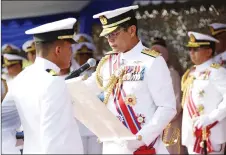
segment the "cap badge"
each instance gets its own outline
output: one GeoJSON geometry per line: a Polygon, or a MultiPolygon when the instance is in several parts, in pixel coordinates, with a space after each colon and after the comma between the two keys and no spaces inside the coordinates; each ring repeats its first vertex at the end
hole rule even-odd
{"type": "Polygon", "coordinates": [[[209,27],[211,34],[214,35],[214,31],[213,27],[209,27]]]}
{"type": "Polygon", "coordinates": [[[77,51],[80,51],[82,53],[88,52],[89,50],[87,46],[85,45],[83,45],[80,50],[77,51]]]}
{"type": "Polygon", "coordinates": [[[13,49],[11,46],[7,45],[7,46],[3,51],[4,53],[8,53],[12,51],[13,49]]]}
{"type": "Polygon", "coordinates": [[[101,16],[99,17],[102,24],[105,25],[107,24],[107,18],[105,16],[101,16]]]}
{"type": "Polygon", "coordinates": [[[89,42],[84,36],[80,36],[77,42],[80,43],[85,42],[89,42]]]}
{"type": "Polygon", "coordinates": [[[196,40],[193,34],[190,35],[190,40],[191,42],[195,42],[196,40]]]}

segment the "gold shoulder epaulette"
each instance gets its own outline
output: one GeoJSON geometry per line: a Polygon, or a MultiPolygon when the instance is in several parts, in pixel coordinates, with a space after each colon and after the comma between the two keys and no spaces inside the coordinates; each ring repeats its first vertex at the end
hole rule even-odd
{"type": "Polygon", "coordinates": [[[106,55],[110,55],[117,54],[117,52],[111,51],[108,52],[104,54],[106,55]]]}
{"type": "Polygon", "coordinates": [[[142,53],[155,58],[161,55],[160,53],[154,50],[148,49],[143,49],[141,53],[142,53]]]}
{"type": "Polygon", "coordinates": [[[213,68],[218,69],[222,66],[220,64],[216,63],[212,63],[211,66],[213,68]]]}

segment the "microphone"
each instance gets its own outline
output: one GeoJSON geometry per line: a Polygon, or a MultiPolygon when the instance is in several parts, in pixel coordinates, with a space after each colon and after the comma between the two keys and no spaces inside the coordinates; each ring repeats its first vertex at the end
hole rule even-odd
{"type": "Polygon", "coordinates": [[[91,67],[94,67],[96,64],[96,60],[92,58],[89,58],[91,59],[87,59],[89,60],[78,69],[71,72],[65,79],[66,80],[77,77],[83,72],[91,67]]]}

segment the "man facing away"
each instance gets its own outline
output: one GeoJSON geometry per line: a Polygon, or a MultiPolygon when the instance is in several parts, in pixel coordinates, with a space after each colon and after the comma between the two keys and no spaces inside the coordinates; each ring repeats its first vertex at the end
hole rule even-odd
{"type": "Polygon", "coordinates": [[[119,9],[103,12],[93,16],[95,18],[99,18],[103,26],[103,30],[100,35],[106,37],[112,49],[112,51],[100,61],[96,71],[91,77],[84,81],[86,85],[90,88],[98,95],[102,91],[104,95],[102,99],[107,108],[118,118],[121,123],[127,127],[133,134],[137,136],[137,140],[125,140],[122,144],[114,141],[107,141],[103,143],[103,154],[126,154],[141,153],[156,154],[169,153],[161,140],[161,135],[163,130],[176,114],[176,109],[175,98],[169,71],[165,62],[158,52],[152,51],[143,46],[137,35],[137,21],[133,10],[138,8],[138,6],[128,6],[130,7],[119,8],[119,9]]]}
{"type": "Polygon", "coordinates": [[[182,78],[182,89],[183,93],[182,104],[183,109],[182,132],[182,144],[187,147],[189,154],[203,154],[205,151],[209,154],[223,154],[224,150],[224,144],[226,141],[226,132],[225,134],[226,123],[226,71],[220,64],[214,63],[213,57],[215,49],[215,44],[219,42],[219,41],[212,37],[207,35],[195,32],[188,32],[190,39],[187,46],[189,47],[191,61],[195,64],[192,68],[186,71],[182,78]]]}
{"type": "MultiPolygon", "coordinates": [[[[61,77],[55,76],[50,74],[51,70],[55,71],[57,74],[62,69],[69,67],[71,55],[71,45],[73,42],[73,36],[74,32],[73,27],[76,21],[75,17],[66,19],[46,24],[26,31],[26,34],[33,34],[36,46],[37,56],[35,62],[30,66],[26,67],[24,71],[19,74],[14,80],[12,84],[12,88],[6,96],[2,104],[2,126],[3,130],[15,130],[15,127],[22,124],[24,131],[24,147],[23,154],[83,154],[83,147],[77,124],[73,116],[71,99],[64,81],[61,77]]],[[[4,140],[8,140],[6,136],[4,140]]]]}

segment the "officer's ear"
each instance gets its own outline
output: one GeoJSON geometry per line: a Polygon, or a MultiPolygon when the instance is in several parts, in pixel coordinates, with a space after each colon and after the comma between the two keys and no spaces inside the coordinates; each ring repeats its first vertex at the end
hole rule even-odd
{"type": "Polygon", "coordinates": [[[137,36],[136,35],[136,33],[137,29],[135,25],[133,25],[129,27],[128,32],[130,33],[131,37],[137,36]]]}
{"type": "Polygon", "coordinates": [[[208,48],[206,52],[207,52],[207,56],[210,57],[212,57],[213,53],[213,52],[212,48],[208,48]]]}
{"type": "Polygon", "coordinates": [[[55,51],[56,55],[59,55],[61,50],[61,47],[60,46],[56,46],[55,51]]]}
{"type": "Polygon", "coordinates": [[[59,40],[58,39],[55,43],[55,53],[58,57],[59,55],[60,57],[62,50],[63,41],[59,40]]]}

